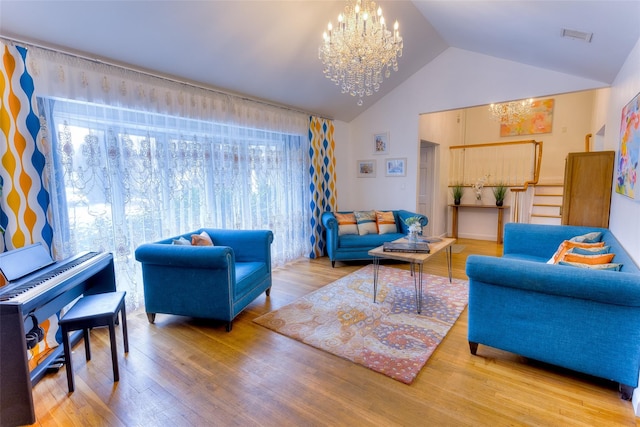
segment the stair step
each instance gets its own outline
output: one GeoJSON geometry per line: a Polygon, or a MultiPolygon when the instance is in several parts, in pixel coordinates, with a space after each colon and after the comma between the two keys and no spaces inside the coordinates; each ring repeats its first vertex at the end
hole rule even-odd
{"type": "Polygon", "coordinates": [[[532,212],[531,217],[552,218],[561,218],[561,215],[540,214],[533,214],[532,212]]]}
{"type": "Polygon", "coordinates": [[[536,207],[536,206],[543,207],[555,207],[560,208],[563,206],[559,204],[542,204],[534,203],[533,206],[536,207]]]}

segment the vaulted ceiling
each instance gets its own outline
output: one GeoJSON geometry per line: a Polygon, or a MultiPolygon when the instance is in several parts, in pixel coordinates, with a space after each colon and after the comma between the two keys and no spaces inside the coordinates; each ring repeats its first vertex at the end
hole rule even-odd
{"type": "Polygon", "coordinates": [[[502,1],[446,1],[400,0],[379,2],[388,23],[398,19],[404,42],[404,51],[399,63],[399,70],[386,79],[378,93],[365,99],[364,106],[357,106],[355,98],[345,94],[323,75],[318,50],[326,24],[344,10],[345,1],[191,0],[96,0],[74,1],[52,0],[0,0],[0,35],[16,40],[53,48],[207,86],[315,114],[348,122],[432,60],[449,47],[455,47],[610,84],[640,37],[640,0],[502,1]],[[564,29],[594,34],[590,43],[561,36],[564,29]]]}

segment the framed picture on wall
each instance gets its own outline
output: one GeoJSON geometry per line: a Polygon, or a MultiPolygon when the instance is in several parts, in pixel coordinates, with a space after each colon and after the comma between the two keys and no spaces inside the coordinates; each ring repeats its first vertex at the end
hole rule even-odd
{"type": "Polygon", "coordinates": [[[385,175],[391,177],[406,176],[406,166],[407,158],[396,158],[394,159],[386,159],[385,175]]]}
{"type": "Polygon", "coordinates": [[[389,154],[389,132],[384,132],[382,133],[375,133],[373,136],[373,154],[389,154]]]}
{"type": "Polygon", "coordinates": [[[360,178],[372,178],[376,176],[376,160],[357,160],[357,176],[360,178]]]}

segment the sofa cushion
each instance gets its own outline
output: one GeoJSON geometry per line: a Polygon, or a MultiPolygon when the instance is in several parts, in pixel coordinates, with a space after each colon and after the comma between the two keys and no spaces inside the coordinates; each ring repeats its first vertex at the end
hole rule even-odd
{"type": "Polygon", "coordinates": [[[249,291],[251,286],[255,286],[256,284],[261,282],[262,278],[269,274],[266,264],[263,262],[236,262],[235,266],[236,282],[234,289],[235,296],[240,296],[245,294],[249,291]]]}
{"type": "Polygon", "coordinates": [[[603,264],[610,263],[615,255],[611,253],[605,254],[586,255],[567,252],[561,261],[571,262],[575,262],[579,263],[592,265],[599,264],[603,264]]]}
{"type": "Polygon", "coordinates": [[[560,245],[557,250],[552,257],[548,262],[550,264],[556,264],[563,259],[567,251],[571,249],[576,247],[587,248],[600,247],[604,247],[605,243],[601,242],[590,243],[570,241],[571,240],[564,240],[560,245]]]}
{"type": "Polygon", "coordinates": [[[572,253],[586,255],[590,255],[605,254],[610,253],[610,246],[602,246],[604,247],[584,248],[576,247],[569,250],[567,253],[572,253]]]}
{"type": "Polygon", "coordinates": [[[375,211],[354,211],[355,216],[358,228],[359,235],[378,234],[378,228],[377,228],[375,211]]]}
{"type": "Polygon", "coordinates": [[[585,268],[597,270],[601,270],[620,271],[622,265],[618,263],[593,264],[589,264],[576,262],[560,261],[559,265],[573,266],[574,267],[585,268]]]}
{"type": "Polygon", "coordinates": [[[590,243],[600,242],[602,239],[603,233],[599,231],[593,231],[595,232],[591,232],[578,236],[576,236],[570,239],[571,242],[590,243]]]}
{"type": "Polygon", "coordinates": [[[376,217],[376,221],[379,234],[397,233],[397,227],[394,214],[392,211],[375,211],[376,217]]]}
{"type": "Polygon", "coordinates": [[[203,231],[199,234],[192,234],[191,237],[191,241],[192,245],[197,246],[213,246],[213,242],[212,242],[211,238],[206,231],[203,231]]]}
{"type": "Polygon", "coordinates": [[[192,242],[184,237],[182,236],[181,235],[179,239],[173,239],[172,242],[173,245],[190,246],[192,245],[192,242]]]}
{"type": "Polygon", "coordinates": [[[350,234],[358,234],[358,228],[355,215],[352,213],[334,213],[335,216],[338,223],[338,235],[340,236],[350,234]]]}
{"type": "Polygon", "coordinates": [[[340,237],[339,248],[344,249],[348,248],[351,249],[372,249],[383,244],[383,243],[405,237],[402,233],[396,233],[394,234],[372,234],[360,236],[361,235],[348,235],[340,237]]]}

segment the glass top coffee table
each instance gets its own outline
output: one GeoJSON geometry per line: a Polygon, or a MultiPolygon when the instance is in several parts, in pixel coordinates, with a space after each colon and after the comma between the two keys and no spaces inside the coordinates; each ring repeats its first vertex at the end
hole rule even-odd
{"type": "MultiPolygon", "coordinates": [[[[374,273],[374,303],[376,301],[379,265],[380,259],[390,259],[402,261],[410,263],[410,271],[414,278],[414,282],[416,291],[416,301],[417,313],[421,314],[423,287],[423,266],[426,261],[436,254],[444,250],[446,254],[449,280],[452,281],[452,261],[451,246],[457,240],[452,238],[440,238],[439,241],[429,243],[429,252],[409,252],[385,251],[384,246],[380,246],[369,251],[368,254],[373,257],[374,273]]],[[[406,238],[402,238],[393,242],[402,243],[409,243],[406,238]]]]}

